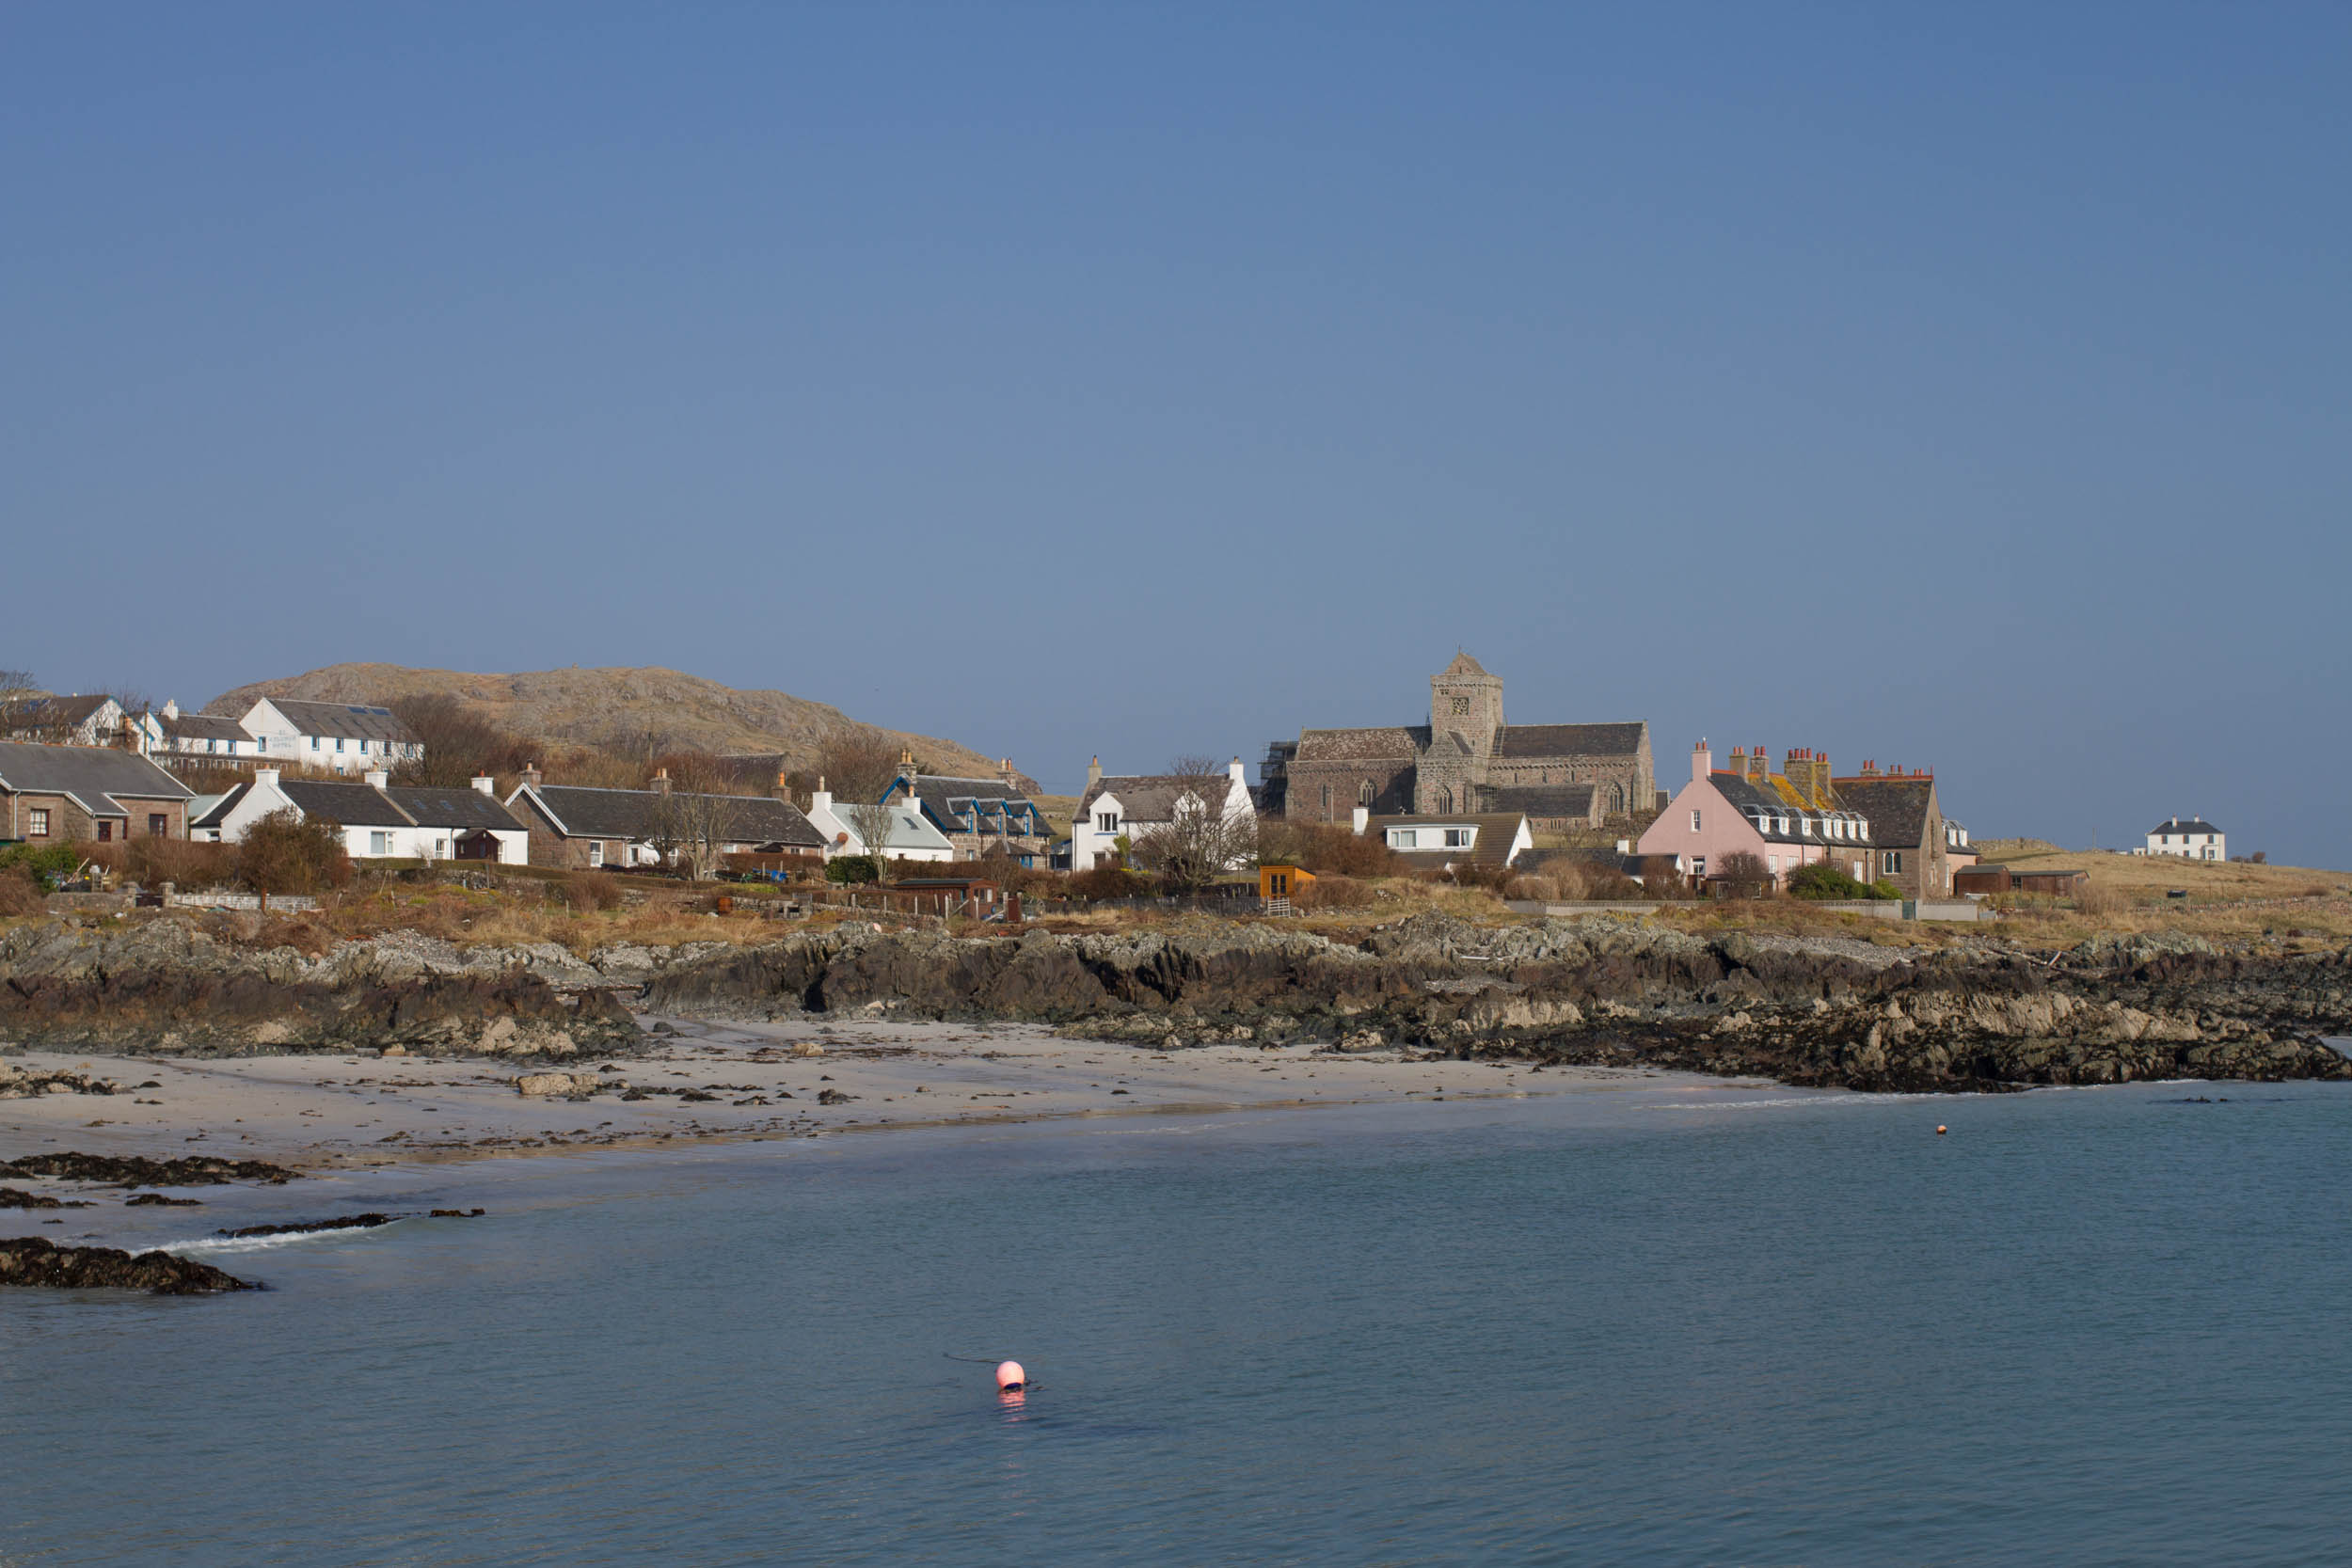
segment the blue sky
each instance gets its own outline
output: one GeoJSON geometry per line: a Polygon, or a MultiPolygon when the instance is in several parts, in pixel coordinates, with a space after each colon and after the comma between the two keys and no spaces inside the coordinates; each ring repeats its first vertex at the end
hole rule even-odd
{"type": "Polygon", "coordinates": [[[12,7],[0,21],[0,498],[11,584],[0,657],[68,689],[118,683],[196,701],[244,681],[359,658],[480,670],[650,663],[800,694],[1011,756],[1053,787],[1200,751],[1248,756],[1302,725],[1410,721],[1458,643],[1503,676],[1515,721],[1648,719],[1669,782],[1696,736],[1936,768],[1947,808],[1978,831],[2113,845],[2173,811],[2204,813],[2275,859],[2352,867],[2344,716],[2352,15],[2339,7],[12,7]]]}

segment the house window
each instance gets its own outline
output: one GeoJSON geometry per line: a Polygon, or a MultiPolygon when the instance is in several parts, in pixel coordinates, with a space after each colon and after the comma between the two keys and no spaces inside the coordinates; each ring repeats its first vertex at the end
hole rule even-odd
{"type": "Polygon", "coordinates": [[[1116,833],[1119,827],[1119,817],[1116,812],[1098,813],[1098,831],[1106,833],[1116,833]]]}
{"type": "Polygon", "coordinates": [[[216,752],[217,742],[214,739],[208,738],[205,743],[205,749],[208,754],[216,752]]]}
{"type": "Polygon", "coordinates": [[[169,819],[168,815],[164,813],[150,813],[147,819],[148,834],[151,838],[164,838],[168,836],[169,819]]]}
{"type": "Polygon", "coordinates": [[[370,855],[373,857],[385,857],[390,853],[390,835],[387,832],[378,831],[370,832],[370,855]]]}
{"type": "Polygon", "coordinates": [[[1398,829],[1390,831],[1389,841],[1391,847],[1402,849],[1410,849],[1417,847],[1417,835],[1414,829],[1398,829]]]}
{"type": "Polygon", "coordinates": [[[266,753],[268,741],[266,736],[256,737],[255,744],[257,753],[266,753]]]}
{"type": "Polygon", "coordinates": [[[317,736],[309,736],[309,749],[315,751],[321,750],[321,739],[317,736]]]}
{"type": "Polygon", "coordinates": [[[97,836],[99,841],[103,842],[111,841],[113,837],[113,822],[102,819],[97,822],[97,836]]]}
{"type": "Polygon", "coordinates": [[[590,841],[588,847],[588,864],[592,867],[601,867],[604,863],[604,844],[600,841],[590,841]]]}
{"type": "Polygon", "coordinates": [[[1475,830],[1460,829],[1446,829],[1444,832],[1444,846],[1450,847],[1470,847],[1475,830]]]}
{"type": "Polygon", "coordinates": [[[1692,876],[1703,879],[1707,875],[1707,857],[1693,857],[1691,863],[1692,876]]]}
{"type": "Polygon", "coordinates": [[[1702,810],[1693,808],[1691,813],[1691,832],[1697,832],[1702,831],[1702,810]]]}
{"type": "Polygon", "coordinates": [[[27,836],[33,838],[48,837],[50,833],[50,811],[46,808],[28,808],[27,836]]]}

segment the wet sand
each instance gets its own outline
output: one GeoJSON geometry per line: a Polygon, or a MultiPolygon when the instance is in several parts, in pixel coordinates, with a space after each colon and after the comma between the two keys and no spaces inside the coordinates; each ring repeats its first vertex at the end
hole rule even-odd
{"type": "MultiPolygon", "coordinates": [[[[1168,1052],[1057,1037],[1041,1027],[845,1022],[728,1025],[646,1016],[650,1053],[553,1065],[508,1059],[324,1054],[221,1058],[85,1056],[36,1052],[10,1060],[23,1070],[89,1072],[133,1091],[117,1095],[53,1094],[0,1101],[0,1158],[55,1150],[168,1158],[198,1153],[310,1167],[352,1167],[554,1152],[1083,1117],[1133,1117],[1627,1090],[1687,1076],[1635,1070],[1421,1060],[1408,1053],[1316,1054],[1308,1049],[1231,1045],[1168,1052]],[[551,1070],[591,1074],[600,1087],[586,1098],[523,1096],[515,1086],[519,1076],[551,1070]],[[821,1055],[793,1055],[794,1045],[821,1047],[821,1055]]],[[[1719,1088],[1747,1082],[1692,1078],[1719,1088]]]]}

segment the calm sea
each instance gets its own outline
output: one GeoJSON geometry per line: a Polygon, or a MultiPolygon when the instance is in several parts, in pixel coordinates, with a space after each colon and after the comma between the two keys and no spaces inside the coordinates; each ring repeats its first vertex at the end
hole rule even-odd
{"type": "Polygon", "coordinates": [[[8,1293],[0,1315],[0,1564],[1198,1563],[2312,1564],[2352,1560],[2352,1252],[2344,1245],[2352,1098],[2343,1086],[2159,1085],[1969,1099],[1898,1100],[1655,1085],[1601,1096],[866,1136],[658,1156],[527,1161],[336,1178],[180,1212],[95,1212],[110,1235],[150,1243],[246,1218],[315,1216],[374,1203],[485,1202],[491,1216],[218,1251],[215,1259],[275,1286],[266,1295],[189,1300],[8,1293]],[[1042,1387],[1013,1408],[954,1355],[1021,1358],[1042,1387]]]}

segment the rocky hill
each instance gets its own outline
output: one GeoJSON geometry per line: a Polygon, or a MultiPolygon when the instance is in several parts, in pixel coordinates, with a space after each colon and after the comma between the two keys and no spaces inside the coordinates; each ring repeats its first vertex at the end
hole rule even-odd
{"type": "MultiPolygon", "coordinates": [[[[853,721],[833,706],[774,690],[744,690],[663,668],[575,668],[512,673],[479,673],[378,663],[345,663],[239,687],[206,705],[209,712],[241,714],[262,696],[333,702],[388,704],[412,695],[447,694],[460,699],[500,725],[522,736],[592,744],[622,736],[658,734],[670,745],[733,753],[782,754],[787,767],[810,766],[826,733],[853,721]]],[[[872,726],[907,747],[933,772],[994,777],[998,762],[953,740],[872,726]]]]}

